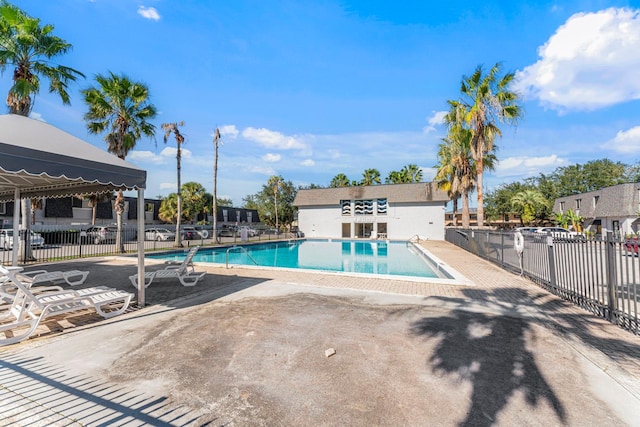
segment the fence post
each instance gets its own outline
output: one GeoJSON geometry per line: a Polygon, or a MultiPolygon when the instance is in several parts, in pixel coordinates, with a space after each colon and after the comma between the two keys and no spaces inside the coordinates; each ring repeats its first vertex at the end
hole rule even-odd
{"type": "Polygon", "coordinates": [[[555,262],[554,253],[553,236],[549,233],[546,238],[547,242],[549,266],[549,270],[550,286],[555,290],[557,286],[556,279],[556,275],[555,262]]]}
{"type": "Polygon", "coordinates": [[[504,268],[504,231],[500,232],[501,239],[500,248],[500,262],[501,268],[504,268]]]}
{"type": "Polygon", "coordinates": [[[617,296],[615,291],[616,289],[617,277],[615,263],[615,242],[612,231],[608,231],[606,241],[606,268],[608,304],[608,319],[613,322],[616,316],[617,304],[617,296]]]}

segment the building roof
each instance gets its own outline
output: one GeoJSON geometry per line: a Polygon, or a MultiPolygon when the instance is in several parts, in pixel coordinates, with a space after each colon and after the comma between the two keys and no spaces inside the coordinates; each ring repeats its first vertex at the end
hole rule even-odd
{"type": "Polygon", "coordinates": [[[571,209],[585,218],[628,217],[632,217],[636,216],[640,207],[640,183],[625,183],[603,188],[590,192],[561,197],[556,199],[554,203],[554,212],[560,212],[561,203],[565,203],[564,211],[571,209]],[[580,209],[577,208],[577,200],[580,200],[580,209]]]}
{"type": "Polygon", "coordinates": [[[341,200],[362,200],[384,198],[390,203],[448,202],[449,198],[446,192],[437,189],[435,183],[412,183],[410,184],[391,184],[367,186],[353,186],[345,187],[299,190],[293,203],[296,206],[311,206],[338,205],[341,200]]]}

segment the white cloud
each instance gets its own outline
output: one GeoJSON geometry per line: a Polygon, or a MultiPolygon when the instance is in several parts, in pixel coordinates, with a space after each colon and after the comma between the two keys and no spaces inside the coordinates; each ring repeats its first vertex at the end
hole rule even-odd
{"type": "Polygon", "coordinates": [[[306,167],[314,166],[315,164],[315,162],[311,159],[307,159],[299,163],[303,166],[308,166],[306,167]]]}
{"type": "Polygon", "coordinates": [[[177,183],[173,182],[174,183],[168,183],[164,182],[166,183],[161,183],[159,184],[159,188],[165,190],[173,190],[173,191],[177,190],[177,183]]]}
{"type": "Polygon", "coordinates": [[[543,46],[538,49],[539,61],[517,73],[516,89],[528,97],[539,99],[542,104],[555,110],[593,110],[623,102],[640,98],[640,81],[637,77],[637,70],[640,65],[640,16],[638,10],[611,8],[592,13],[578,13],[570,17],[543,46]]]}
{"type": "Polygon", "coordinates": [[[161,164],[165,162],[164,157],[156,154],[150,151],[140,150],[134,150],[129,153],[126,160],[131,160],[150,163],[161,164]]]}
{"type": "Polygon", "coordinates": [[[617,152],[624,153],[637,153],[640,149],[640,125],[624,131],[619,131],[614,138],[602,145],[601,148],[606,149],[610,149],[617,152]]]}
{"type": "MultiPolygon", "coordinates": [[[[177,148],[175,147],[166,147],[160,152],[160,156],[167,158],[176,158],[177,154],[177,148]]],[[[183,147],[181,150],[181,157],[184,159],[188,159],[192,157],[192,154],[190,150],[186,149],[183,147]]]]}
{"type": "Polygon", "coordinates": [[[35,112],[31,112],[29,116],[32,119],[41,121],[46,123],[46,121],[40,113],[35,112]]]}
{"type": "Polygon", "coordinates": [[[263,128],[259,128],[248,127],[242,131],[242,136],[247,139],[256,142],[261,145],[268,148],[284,150],[308,150],[309,146],[299,137],[295,136],[287,136],[279,132],[273,131],[263,128]]]}
{"type": "Polygon", "coordinates": [[[424,133],[428,133],[436,130],[436,126],[444,125],[444,119],[448,111],[434,111],[431,117],[430,116],[427,120],[428,125],[423,128],[424,133]]]}
{"type": "Polygon", "coordinates": [[[236,139],[239,134],[239,132],[235,125],[224,125],[219,127],[218,127],[221,137],[227,137],[232,139],[236,139]]]}
{"type": "Polygon", "coordinates": [[[137,13],[146,19],[150,19],[156,21],[160,20],[161,17],[157,10],[153,7],[149,7],[139,6],[137,13]]]}
{"type": "Polygon", "coordinates": [[[328,152],[331,159],[337,159],[341,157],[341,153],[340,150],[334,149],[329,149],[328,152]]]}
{"type": "Polygon", "coordinates": [[[263,156],[262,157],[263,160],[267,162],[277,162],[281,160],[281,155],[279,154],[268,153],[263,156]]]}
{"type": "Polygon", "coordinates": [[[248,169],[252,172],[268,176],[276,175],[276,173],[274,169],[270,167],[253,166],[248,169]]]}
{"type": "Polygon", "coordinates": [[[511,176],[515,175],[522,176],[528,176],[535,175],[546,170],[552,170],[566,163],[566,160],[558,157],[556,154],[542,157],[511,157],[500,160],[496,168],[495,175],[498,176],[511,176]]]}

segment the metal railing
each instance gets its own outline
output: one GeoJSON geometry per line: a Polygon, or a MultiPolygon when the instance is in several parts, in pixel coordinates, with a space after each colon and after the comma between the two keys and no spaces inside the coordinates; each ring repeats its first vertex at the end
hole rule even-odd
{"type": "MultiPolygon", "coordinates": [[[[133,228],[125,228],[123,232],[124,242],[124,253],[115,245],[114,236],[107,235],[105,239],[96,239],[94,235],[89,235],[81,230],[36,230],[35,232],[44,239],[30,244],[32,258],[26,260],[24,251],[18,254],[18,265],[27,265],[89,257],[133,254],[137,253],[137,230],[133,228]]],[[[209,232],[207,238],[200,236],[194,239],[182,241],[183,248],[198,245],[202,247],[209,246],[220,246],[244,243],[240,235],[224,236],[218,237],[217,242],[209,232]]],[[[167,240],[144,240],[145,252],[151,252],[174,249],[174,238],[167,240]]],[[[296,238],[295,233],[273,233],[265,232],[247,238],[246,242],[254,242],[296,238]]],[[[11,249],[12,242],[5,245],[0,240],[0,263],[4,265],[11,265],[13,253],[11,249]]],[[[24,249],[25,244],[20,248],[24,249]]]]}
{"type": "Polygon", "coordinates": [[[258,264],[257,262],[244,247],[235,245],[226,250],[226,267],[228,270],[229,266],[229,252],[233,250],[239,250],[242,252],[257,266],[258,264]]]}
{"type": "Polygon", "coordinates": [[[640,259],[638,255],[638,245],[631,244],[615,239],[611,233],[601,239],[585,240],[556,238],[550,235],[524,234],[524,248],[521,257],[514,247],[514,233],[487,230],[447,229],[445,235],[446,240],[470,252],[493,262],[508,270],[524,275],[547,290],[639,335],[640,333],[639,307],[640,303],[640,259]]]}

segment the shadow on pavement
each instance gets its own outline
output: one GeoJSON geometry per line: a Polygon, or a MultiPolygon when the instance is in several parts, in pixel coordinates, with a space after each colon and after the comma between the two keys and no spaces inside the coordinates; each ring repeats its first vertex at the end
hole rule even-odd
{"type": "Polygon", "coordinates": [[[525,396],[528,404],[535,407],[543,398],[548,401],[561,422],[565,423],[565,409],[538,369],[533,356],[526,348],[525,334],[531,333],[528,322],[522,319],[456,311],[445,316],[421,319],[411,324],[411,332],[415,335],[439,339],[434,351],[429,360],[434,372],[458,375],[461,380],[469,381],[472,385],[471,404],[466,417],[460,426],[489,426],[495,424],[498,413],[502,410],[517,391],[521,391],[525,396]]]}

